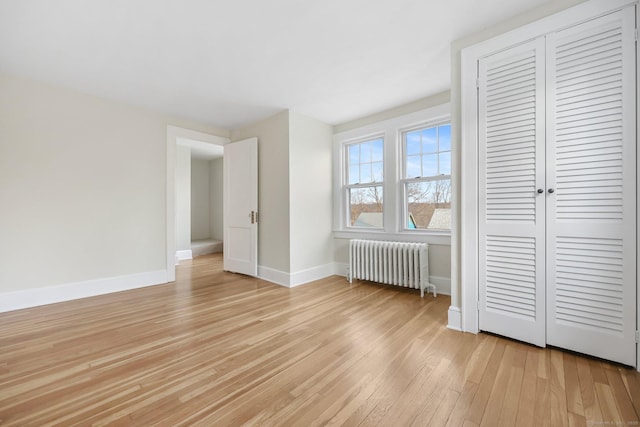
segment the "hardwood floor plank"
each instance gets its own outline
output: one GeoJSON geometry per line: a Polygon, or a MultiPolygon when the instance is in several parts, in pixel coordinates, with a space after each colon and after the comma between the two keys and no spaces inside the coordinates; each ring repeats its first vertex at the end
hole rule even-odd
{"type": "Polygon", "coordinates": [[[640,375],[633,370],[553,349],[541,349],[487,334],[463,334],[445,328],[450,299],[446,296],[420,298],[417,291],[331,277],[291,289],[257,279],[222,271],[222,256],[208,255],[180,264],[174,283],[0,314],[0,423],[4,426],[113,425],[175,426],[198,425],[308,426],[312,425],[453,426],[506,425],[543,426],[638,422],[640,375]]]}
{"type": "Polygon", "coordinates": [[[448,419],[446,425],[448,427],[456,427],[464,424],[465,417],[472,403],[479,385],[471,381],[467,381],[448,419]]]}
{"type": "Polygon", "coordinates": [[[495,382],[497,373],[501,366],[502,360],[506,347],[507,340],[498,340],[493,350],[489,361],[484,372],[470,409],[466,415],[465,419],[479,426],[482,421],[486,406],[495,382]]]}
{"type": "Polygon", "coordinates": [[[563,365],[567,407],[568,412],[584,418],[584,408],[578,375],[576,358],[573,354],[565,353],[563,355],[563,365]]]}
{"type": "Polygon", "coordinates": [[[632,369],[625,369],[621,371],[622,379],[633,404],[636,414],[640,416],[640,376],[632,369]]]}
{"type": "Polygon", "coordinates": [[[566,390],[565,377],[564,356],[562,352],[556,349],[552,349],[550,353],[550,402],[551,424],[554,426],[568,426],[568,421],[567,396],[566,390]]]}
{"type": "Polygon", "coordinates": [[[493,427],[498,425],[501,412],[506,399],[507,386],[510,379],[515,357],[515,347],[512,341],[507,344],[492,386],[491,392],[487,401],[480,425],[493,427]]]}
{"type": "Polygon", "coordinates": [[[576,360],[576,365],[580,386],[580,391],[584,410],[584,414],[586,421],[594,425],[602,424],[603,420],[599,402],[596,394],[595,385],[589,360],[585,358],[577,357],[576,360]]]}
{"type": "Polygon", "coordinates": [[[522,381],[521,393],[517,410],[515,425],[522,427],[534,427],[535,396],[537,380],[538,353],[537,349],[531,347],[526,350],[526,358],[522,381]]]}
{"type": "Polygon", "coordinates": [[[605,367],[605,373],[612,391],[615,398],[615,402],[621,417],[623,423],[627,425],[640,425],[640,419],[633,405],[633,403],[620,374],[620,370],[626,368],[619,368],[612,366],[605,367]]]}

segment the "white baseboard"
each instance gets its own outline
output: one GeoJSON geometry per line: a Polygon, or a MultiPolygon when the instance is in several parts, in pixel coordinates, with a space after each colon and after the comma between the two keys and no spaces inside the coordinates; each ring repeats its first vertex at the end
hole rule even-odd
{"type": "Polygon", "coordinates": [[[290,278],[290,287],[294,287],[300,285],[313,281],[318,280],[334,275],[335,267],[333,262],[328,264],[322,265],[311,268],[293,273],[291,273],[290,278]]]}
{"type": "Polygon", "coordinates": [[[189,260],[193,259],[192,250],[188,249],[190,250],[180,250],[176,251],[176,258],[179,260],[189,260]]]}
{"type": "Polygon", "coordinates": [[[285,272],[267,267],[262,266],[258,265],[258,278],[286,287],[290,287],[289,282],[290,281],[289,274],[285,272]]]}
{"type": "Polygon", "coordinates": [[[460,307],[450,306],[448,310],[448,321],[447,328],[458,331],[462,331],[461,324],[461,312],[460,307]]]}
{"type": "Polygon", "coordinates": [[[451,295],[451,279],[446,277],[430,276],[429,281],[430,283],[436,286],[437,294],[451,295]]]}
{"type": "Polygon", "coordinates": [[[348,273],[348,268],[349,264],[347,263],[334,263],[334,274],[345,277],[347,277],[348,273]]]}
{"type": "Polygon", "coordinates": [[[71,283],[47,287],[22,290],[0,294],[0,312],[5,312],[83,298],[161,284],[167,283],[167,270],[159,270],[122,276],[71,283]]]}
{"type": "Polygon", "coordinates": [[[287,287],[291,288],[300,285],[334,275],[335,273],[335,262],[292,273],[288,273],[278,270],[262,266],[258,266],[258,277],[261,279],[287,287]]]}

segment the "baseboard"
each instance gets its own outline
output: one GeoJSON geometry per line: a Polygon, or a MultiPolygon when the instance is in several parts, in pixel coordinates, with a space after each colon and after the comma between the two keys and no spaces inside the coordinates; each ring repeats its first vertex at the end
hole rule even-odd
{"type": "Polygon", "coordinates": [[[258,265],[258,278],[286,287],[290,287],[290,277],[289,273],[267,267],[262,266],[258,265]]]}
{"type": "Polygon", "coordinates": [[[290,274],[290,287],[294,287],[313,281],[318,280],[334,275],[335,267],[333,262],[328,264],[322,265],[290,274]]]}
{"type": "Polygon", "coordinates": [[[451,295],[451,279],[446,277],[430,276],[429,281],[430,283],[436,286],[437,294],[451,295]]]}
{"type": "Polygon", "coordinates": [[[347,277],[348,273],[348,263],[334,263],[334,274],[340,276],[347,277]]]}
{"type": "Polygon", "coordinates": [[[262,266],[258,266],[258,278],[287,287],[291,288],[297,286],[327,277],[331,276],[335,274],[335,262],[292,273],[288,273],[267,267],[262,266]]]}
{"type": "Polygon", "coordinates": [[[192,250],[188,249],[190,250],[180,250],[176,251],[176,256],[178,260],[189,260],[193,259],[193,257],[192,250]]]}
{"type": "Polygon", "coordinates": [[[5,312],[83,298],[134,289],[154,285],[167,283],[167,270],[160,270],[121,276],[71,283],[47,287],[22,290],[0,294],[0,312],[5,312]]]}
{"type": "Polygon", "coordinates": [[[461,312],[460,307],[450,306],[448,310],[448,321],[447,328],[458,331],[462,331],[461,324],[461,312]]]}

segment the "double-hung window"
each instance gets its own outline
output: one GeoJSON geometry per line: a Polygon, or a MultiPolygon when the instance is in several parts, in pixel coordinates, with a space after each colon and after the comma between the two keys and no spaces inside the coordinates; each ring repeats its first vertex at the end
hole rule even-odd
{"type": "Polygon", "coordinates": [[[384,158],[383,154],[384,142],[382,136],[371,139],[345,144],[345,157],[347,161],[345,189],[348,209],[348,227],[383,228],[383,180],[384,158]]]}
{"type": "Polygon", "coordinates": [[[427,230],[434,231],[451,229],[451,126],[447,123],[411,129],[402,133],[403,163],[402,177],[404,216],[404,230],[427,230]]]}
{"type": "Polygon", "coordinates": [[[387,119],[337,133],[334,136],[334,223],[335,236],[339,238],[365,238],[401,241],[423,241],[435,244],[446,244],[450,243],[451,219],[451,152],[452,148],[449,104],[443,104],[400,116],[387,119]]]}

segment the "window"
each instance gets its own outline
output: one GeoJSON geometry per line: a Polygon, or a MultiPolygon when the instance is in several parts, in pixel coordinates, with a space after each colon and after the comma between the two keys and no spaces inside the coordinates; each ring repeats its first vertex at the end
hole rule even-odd
{"type": "Polygon", "coordinates": [[[334,236],[343,239],[361,238],[400,241],[420,241],[435,244],[450,245],[451,199],[451,146],[450,105],[446,103],[336,133],[333,138],[333,207],[334,236]]]}
{"type": "Polygon", "coordinates": [[[404,221],[405,229],[414,230],[451,230],[451,127],[449,123],[435,126],[423,127],[407,131],[402,133],[403,147],[403,161],[404,221]]]}
{"type": "Polygon", "coordinates": [[[349,227],[383,228],[383,171],[384,167],[383,150],[383,137],[360,142],[345,144],[347,162],[346,179],[346,196],[348,201],[349,217],[349,227]]]}

